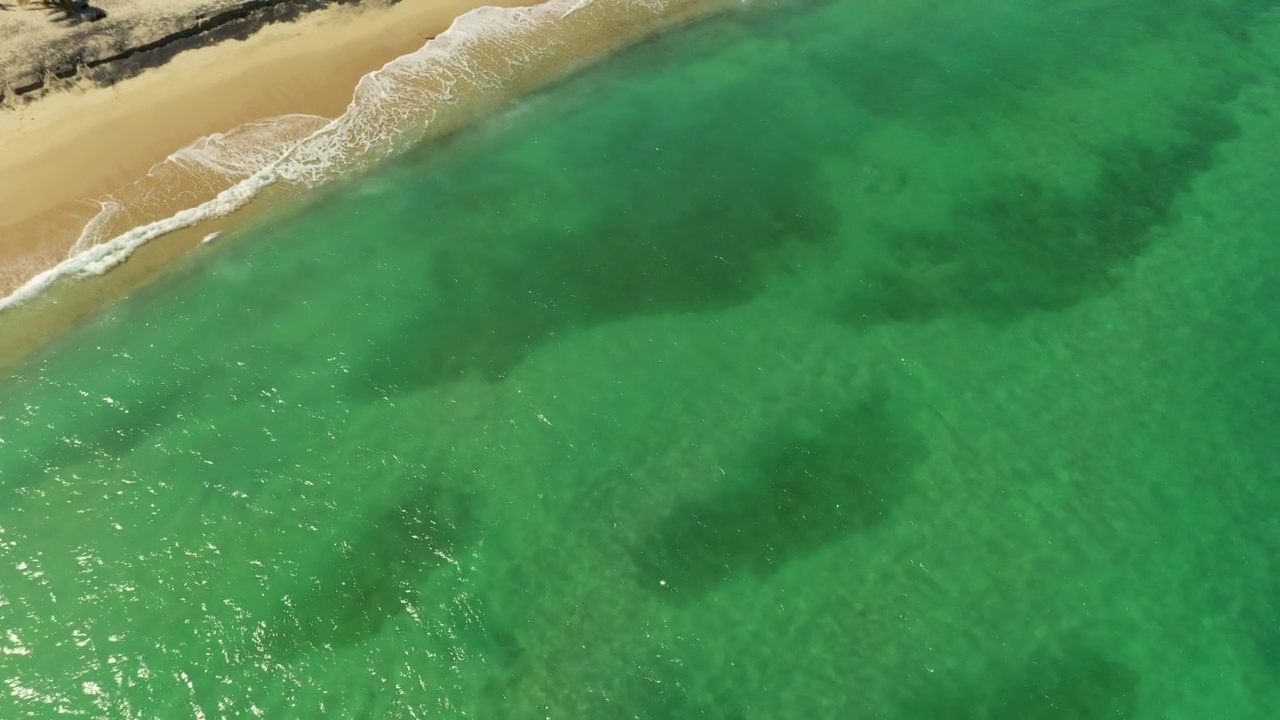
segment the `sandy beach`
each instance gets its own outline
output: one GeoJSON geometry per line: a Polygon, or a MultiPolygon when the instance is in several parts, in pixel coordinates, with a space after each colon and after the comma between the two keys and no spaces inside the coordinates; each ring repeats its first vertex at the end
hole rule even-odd
{"type": "MultiPolygon", "coordinates": [[[[130,207],[103,231],[120,233],[135,224],[157,220],[203,199],[198,187],[174,188],[158,199],[149,185],[164,185],[173,178],[156,177],[153,168],[196,140],[269,118],[295,115],[303,132],[344,112],[361,77],[416,49],[448,27],[457,17],[481,5],[521,5],[520,0],[442,0],[431,2],[341,4],[312,11],[292,21],[265,25],[245,39],[231,39],[181,52],[163,65],[105,87],[83,79],[0,111],[0,295],[5,295],[70,255],[86,224],[102,210],[101,197],[148,198],[145,207],[130,207]]],[[[199,242],[200,236],[190,233],[138,257],[106,282],[75,283],[49,298],[5,311],[0,318],[0,364],[16,361],[146,280],[199,242]]],[[[0,21],[41,30],[23,42],[32,47],[48,40],[49,31],[71,31],[50,21],[44,11],[0,12],[0,21]]],[[[118,6],[145,13],[153,0],[112,3],[113,14],[118,6]]],[[[19,43],[6,38],[5,49],[11,53],[19,43]]],[[[210,5],[196,1],[177,5],[210,5]]],[[[190,176],[178,180],[191,186],[190,176]]]]}
{"type": "MultiPolygon", "coordinates": [[[[10,80],[7,108],[0,108],[0,298],[0,365],[16,362],[143,284],[214,232],[220,232],[328,178],[354,171],[421,138],[446,134],[586,62],[655,32],[726,7],[720,0],[686,0],[661,4],[552,0],[539,7],[528,0],[445,0],[388,4],[374,0],[352,4],[300,3],[312,9],[281,22],[258,22],[247,37],[222,40],[177,53],[157,67],[102,85],[102,69],[32,93],[36,100],[14,102],[10,80]],[[225,195],[284,156],[288,152],[293,175],[227,203],[225,195]],[[72,256],[78,261],[131,233],[128,249],[94,261],[96,270],[72,272],[77,281],[52,283],[72,256]]],[[[119,6],[159,12],[157,0],[120,0],[119,6]]],[[[42,14],[0,12],[0,22],[42,14]]],[[[226,0],[181,0],[193,9],[226,0]]]]}
{"type": "Polygon", "coordinates": [[[308,14],[292,22],[268,25],[244,40],[232,40],[182,53],[165,65],[109,87],[74,87],[0,113],[0,176],[7,178],[0,193],[0,267],[5,267],[0,293],[11,291],[30,270],[67,253],[84,223],[100,209],[95,199],[125,187],[174,152],[200,138],[256,120],[292,113],[332,118],[343,111],[359,78],[397,57],[421,47],[425,40],[441,32],[459,15],[484,3],[479,0],[444,0],[440,2],[337,6],[308,14]]]}

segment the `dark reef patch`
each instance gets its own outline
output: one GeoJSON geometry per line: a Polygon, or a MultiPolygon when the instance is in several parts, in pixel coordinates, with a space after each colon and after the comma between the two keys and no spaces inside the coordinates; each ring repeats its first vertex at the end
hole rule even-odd
{"type": "MultiPolygon", "coordinates": [[[[1220,57],[1227,43],[1246,44],[1257,16],[1277,6],[1275,0],[1226,0],[1218,3],[1199,0],[1169,0],[1165,2],[1088,2],[1067,4],[1045,0],[1032,0],[1018,4],[949,5],[882,18],[883,10],[868,6],[866,30],[852,37],[835,34],[806,43],[797,50],[806,63],[837,92],[873,115],[942,127],[981,124],[989,117],[1004,115],[1012,108],[1037,100],[1042,90],[1088,79],[1091,74],[1117,66],[1133,48],[1156,37],[1194,32],[1206,35],[1200,44],[1186,48],[1210,61],[1220,57]],[[1207,26],[1221,35],[1221,44],[1202,30],[1207,26]]],[[[755,33],[790,33],[787,25],[761,13],[749,13],[755,33]]]]}
{"type": "Polygon", "coordinates": [[[1138,138],[1126,138],[1098,151],[1096,182],[1082,194],[1074,194],[1024,175],[1007,176],[979,190],[969,202],[959,203],[946,227],[923,228],[887,227],[883,230],[889,261],[869,272],[868,279],[845,297],[836,313],[842,322],[859,327],[888,322],[923,322],[950,315],[967,315],[993,322],[1010,321],[1029,313],[1065,309],[1115,285],[1122,270],[1154,241],[1158,228],[1174,219],[1175,202],[1200,173],[1212,166],[1214,147],[1237,136],[1239,128],[1218,105],[1180,113],[1181,138],[1161,146],[1146,144],[1138,138]]]}
{"type": "MultiPolygon", "coordinates": [[[[748,302],[787,268],[787,258],[798,248],[828,248],[837,234],[838,215],[820,166],[825,137],[804,114],[748,88],[690,85],[687,96],[672,96],[667,82],[650,82],[642,68],[624,61],[578,83],[598,82],[603,99],[589,108],[611,108],[607,123],[577,100],[580,86],[567,87],[564,104],[556,104],[558,88],[534,103],[541,119],[515,127],[487,126],[435,148],[412,176],[420,204],[390,209],[387,221],[403,229],[394,253],[409,260],[393,292],[415,294],[420,308],[413,316],[375,320],[387,324],[371,341],[371,352],[353,373],[366,389],[383,393],[444,384],[472,375],[496,382],[531,352],[565,333],[645,315],[712,311],[748,302]],[[544,168],[536,187],[528,185],[529,166],[544,168]]],[[[661,55],[665,44],[655,41],[641,51],[661,55]]]]}
{"type": "MultiPolygon", "coordinates": [[[[56,388],[62,394],[59,398],[49,391],[43,405],[50,406],[59,401],[64,405],[66,416],[75,418],[75,422],[60,430],[51,427],[40,435],[40,442],[7,449],[0,460],[0,488],[10,491],[37,484],[40,480],[82,463],[97,462],[116,462],[161,430],[187,401],[190,395],[189,387],[139,382],[126,388],[117,397],[81,396],[77,389],[68,387],[56,388]]],[[[0,429],[7,423],[21,423],[20,416],[7,418],[0,414],[0,429]]],[[[6,406],[15,407],[18,402],[6,397],[6,406]]]]}
{"type": "Polygon", "coordinates": [[[689,601],[738,576],[770,576],[795,558],[856,533],[865,532],[884,522],[909,489],[910,475],[925,454],[924,442],[883,388],[876,387],[854,403],[834,411],[815,410],[799,420],[810,424],[804,428],[788,425],[762,434],[736,472],[729,472],[716,492],[680,503],[662,519],[651,535],[629,550],[644,587],[680,601],[689,601]]]}
{"type": "Polygon", "coordinates": [[[287,654],[309,647],[342,647],[354,645],[378,634],[393,617],[406,612],[406,605],[418,605],[418,586],[428,574],[446,565],[469,545],[478,501],[468,474],[458,473],[423,479],[396,504],[366,520],[356,539],[335,548],[331,569],[314,578],[309,589],[295,597],[277,627],[273,647],[287,654]]]}
{"type": "Polygon", "coordinates": [[[732,141],[717,141],[711,128],[704,128],[695,142],[716,145],[719,160],[709,159],[707,148],[686,152],[675,138],[664,138],[671,152],[649,151],[647,158],[624,157],[584,172],[585,181],[574,191],[536,209],[540,218],[565,217],[554,226],[528,218],[501,219],[493,232],[456,243],[440,242],[425,261],[435,293],[424,297],[421,313],[405,320],[378,344],[382,353],[360,367],[365,382],[382,390],[402,390],[451,382],[472,373],[496,381],[534,349],[560,333],[647,314],[691,312],[718,309],[744,302],[760,291],[779,254],[790,243],[823,243],[834,235],[835,214],[823,196],[812,164],[785,153],[760,152],[757,169],[749,173],[716,171],[744,148],[732,141]],[[613,167],[629,179],[623,195],[594,193],[592,176],[613,167]],[[679,187],[672,178],[694,183],[692,192],[679,187]]]}

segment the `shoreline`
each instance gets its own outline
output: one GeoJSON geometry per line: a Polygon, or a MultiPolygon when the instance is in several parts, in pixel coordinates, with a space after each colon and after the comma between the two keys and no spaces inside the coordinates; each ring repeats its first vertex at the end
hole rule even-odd
{"type": "Polygon", "coordinates": [[[13,293],[38,276],[70,258],[88,223],[103,213],[100,199],[125,195],[122,206],[162,185],[165,195],[103,222],[101,232],[111,236],[199,204],[202,178],[179,172],[155,178],[173,156],[205,138],[222,136],[267,119],[284,116],[311,116],[317,126],[344,113],[360,80],[441,34],[460,16],[482,5],[521,6],[537,0],[443,0],[431,3],[343,3],[315,9],[289,21],[261,24],[251,35],[185,50],[163,64],[104,87],[87,80],[0,109],[0,178],[21,178],[22,182],[0,182],[0,367],[12,366],[132,292],[199,245],[204,236],[253,220],[253,211],[170,235],[106,274],[62,281],[26,300],[9,305],[13,293]]]}
{"type": "MultiPolygon", "coordinates": [[[[0,198],[0,266],[10,275],[17,269],[44,264],[71,249],[85,223],[101,209],[93,201],[116,193],[146,175],[173,154],[199,140],[265,118],[296,114],[332,119],[343,112],[359,79],[444,31],[459,16],[483,4],[485,0],[444,0],[426,6],[420,3],[336,5],[311,12],[291,22],[265,25],[247,39],[226,41],[182,53],[165,64],[114,85],[64,89],[0,113],[0,176],[22,178],[22,183],[6,183],[0,198]]],[[[0,295],[9,295],[17,284],[0,280],[0,295]]],[[[504,0],[507,5],[523,5],[527,0],[504,0]]]]}
{"type": "Polygon", "coordinates": [[[655,6],[626,0],[552,0],[531,6],[528,0],[481,4],[475,0],[444,0],[429,6],[419,3],[337,5],[311,12],[292,22],[266,25],[246,40],[231,40],[184,53],[162,66],[112,86],[54,93],[15,110],[0,110],[0,175],[25,179],[0,194],[0,265],[9,276],[0,278],[0,365],[14,365],[150,280],[212,233],[236,229],[273,205],[331,179],[356,173],[423,139],[447,135],[591,61],[667,28],[684,24],[727,7],[721,0],[675,0],[655,6]],[[84,267],[68,270],[68,262],[83,260],[84,267]]]}

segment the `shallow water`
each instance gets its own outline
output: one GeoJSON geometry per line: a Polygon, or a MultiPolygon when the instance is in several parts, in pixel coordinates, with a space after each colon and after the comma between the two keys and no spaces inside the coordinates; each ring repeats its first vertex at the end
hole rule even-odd
{"type": "Polygon", "coordinates": [[[0,390],[0,544],[0,717],[537,718],[1273,718],[1280,704],[1280,411],[1273,367],[1280,348],[1278,157],[1280,18],[1275,2],[900,2],[838,1],[755,7],[655,40],[533,97],[470,132],[427,146],[255,229],[202,248],[190,262],[13,373],[0,390]]]}

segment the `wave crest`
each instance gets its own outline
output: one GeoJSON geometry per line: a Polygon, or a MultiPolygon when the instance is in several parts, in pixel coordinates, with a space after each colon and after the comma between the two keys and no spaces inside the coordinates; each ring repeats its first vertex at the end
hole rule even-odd
{"type": "Polygon", "coordinates": [[[151,239],[241,210],[269,187],[283,184],[307,189],[366,168],[430,136],[444,135],[525,92],[584,63],[663,28],[725,6],[721,0],[550,0],[537,6],[512,8],[482,7],[458,17],[448,29],[416,50],[361,78],[346,111],[332,121],[309,115],[289,115],[251,123],[202,139],[174,153],[138,181],[99,201],[100,211],[86,224],[67,259],[40,273],[0,301],[0,311],[35,297],[63,278],[102,274],[114,268],[151,239]],[[184,210],[158,217],[155,208],[176,206],[184,210]]]}

